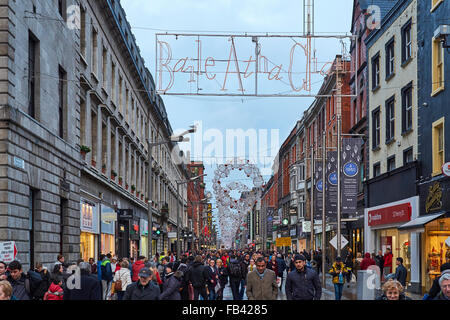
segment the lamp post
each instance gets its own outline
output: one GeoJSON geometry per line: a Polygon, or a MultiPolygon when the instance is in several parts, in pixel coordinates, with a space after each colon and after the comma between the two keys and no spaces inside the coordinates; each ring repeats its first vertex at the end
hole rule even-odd
{"type": "Polygon", "coordinates": [[[147,183],[148,185],[148,200],[149,198],[147,211],[148,217],[148,231],[149,229],[147,242],[148,248],[148,258],[151,259],[153,255],[152,245],[153,235],[152,205],[153,201],[152,200],[153,187],[152,178],[153,174],[152,169],[152,151],[153,147],[165,144],[168,144],[172,142],[185,142],[189,141],[189,138],[183,136],[187,134],[196,132],[196,126],[191,126],[189,130],[186,131],[179,135],[171,136],[169,140],[157,142],[151,142],[149,138],[147,140],[149,152],[148,153],[148,167],[149,165],[148,172],[149,170],[147,183]]]}
{"type": "Polygon", "coordinates": [[[185,180],[177,181],[177,198],[178,196],[177,203],[177,259],[180,259],[181,254],[180,251],[181,247],[180,244],[180,221],[179,202],[180,198],[179,191],[179,187],[180,185],[195,181],[196,180],[207,175],[208,174],[204,174],[185,180]]]}

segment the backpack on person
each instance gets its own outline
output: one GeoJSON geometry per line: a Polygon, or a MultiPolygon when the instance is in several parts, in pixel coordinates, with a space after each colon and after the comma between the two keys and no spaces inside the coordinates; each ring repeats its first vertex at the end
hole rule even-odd
{"type": "Polygon", "coordinates": [[[229,267],[230,269],[230,276],[237,278],[243,277],[242,276],[242,271],[241,267],[239,263],[230,263],[229,267]]]}
{"type": "Polygon", "coordinates": [[[47,283],[43,279],[41,275],[37,272],[31,270],[27,272],[26,277],[25,284],[25,288],[31,299],[38,300],[42,300],[49,287],[48,283],[47,283]]]}

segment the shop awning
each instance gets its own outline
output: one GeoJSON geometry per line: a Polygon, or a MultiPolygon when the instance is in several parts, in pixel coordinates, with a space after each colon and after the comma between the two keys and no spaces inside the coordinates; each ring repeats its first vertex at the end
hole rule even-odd
{"type": "Polygon", "coordinates": [[[435,220],[446,214],[445,210],[441,212],[424,216],[421,216],[404,224],[397,228],[401,231],[416,232],[424,232],[424,227],[426,224],[435,220]]]}

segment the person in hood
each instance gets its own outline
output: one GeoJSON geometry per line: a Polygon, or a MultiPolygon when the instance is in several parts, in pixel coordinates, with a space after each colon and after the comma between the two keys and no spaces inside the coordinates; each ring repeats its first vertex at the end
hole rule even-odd
{"type": "Polygon", "coordinates": [[[376,262],[371,258],[371,254],[369,253],[365,253],[365,256],[362,261],[360,265],[360,269],[363,270],[367,270],[369,266],[374,265],[376,265],[376,262]]]}
{"type": "Polygon", "coordinates": [[[78,301],[80,300],[84,301],[93,300],[102,300],[102,284],[95,274],[91,274],[92,269],[91,265],[87,262],[83,262],[79,264],[80,272],[80,287],[76,287],[72,288],[66,287],[64,291],[63,299],[71,301],[74,300],[78,301]]]}
{"type": "Polygon", "coordinates": [[[135,282],[139,280],[139,272],[141,269],[145,267],[145,262],[144,264],[145,257],[143,256],[139,256],[137,261],[132,265],[132,281],[135,282]]]}
{"type": "Polygon", "coordinates": [[[48,290],[45,294],[43,300],[60,301],[64,300],[63,299],[64,292],[62,288],[62,284],[63,282],[61,278],[59,277],[54,277],[48,290]]]}
{"type": "Polygon", "coordinates": [[[11,285],[13,289],[13,295],[19,300],[31,300],[31,295],[26,289],[25,285],[28,280],[22,270],[22,266],[19,261],[14,260],[10,263],[8,267],[10,273],[7,279],[11,285]]]}
{"type": "Polygon", "coordinates": [[[392,273],[392,264],[393,256],[390,248],[387,248],[384,257],[384,258],[383,274],[386,279],[386,276],[392,273]]]}
{"type": "Polygon", "coordinates": [[[193,285],[194,293],[193,300],[198,300],[200,294],[203,300],[207,300],[207,295],[206,288],[207,282],[209,279],[209,273],[206,266],[203,265],[202,260],[202,256],[196,256],[191,268],[188,271],[187,276],[187,280],[193,285]]]}
{"type": "Polygon", "coordinates": [[[383,292],[382,296],[376,299],[377,300],[411,300],[411,298],[407,297],[404,293],[403,291],[404,289],[400,282],[396,280],[390,279],[384,284],[382,288],[383,292]]]}
{"type": "Polygon", "coordinates": [[[180,287],[181,289],[183,273],[178,270],[174,272],[173,267],[174,269],[174,264],[169,262],[166,266],[166,274],[165,281],[163,284],[163,290],[160,296],[160,300],[181,300],[180,287]]]}
{"type": "Polygon", "coordinates": [[[187,280],[186,282],[186,276],[189,266],[188,268],[187,261],[188,259],[186,255],[183,255],[181,259],[180,263],[177,269],[175,270],[182,272],[183,275],[181,279],[180,292],[181,300],[189,300],[189,284],[187,280]]]}

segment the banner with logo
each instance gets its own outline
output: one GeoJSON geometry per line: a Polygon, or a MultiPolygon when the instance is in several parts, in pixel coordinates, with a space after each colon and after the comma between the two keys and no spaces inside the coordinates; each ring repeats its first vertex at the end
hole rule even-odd
{"type": "Polygon", "coordinates": [[[357,198],[360,175],[361,157],[361,148],[363,144],[363,140],[359,138],[343,138],[342,163],[342,214],[347,215],[350,213],[355,213],[357,208],[357,198]]]}
{"type": "Polygon", "coordinates": [[[323,180],[323,175],[322,160],[320,159],[315,159],[314,186],[315,209],[314,216],[317,217],[322,217],[323,199],[323,187],[324,189],[323,180]]]}
{"type": "Polygon", "coordinates": [[[332,220],[336,219],[337,215],[338,186],[337,173],[337,151],[330,151],[327,153],[326,176],[327,180],[326,187],[326,215],[332,220]]]}

